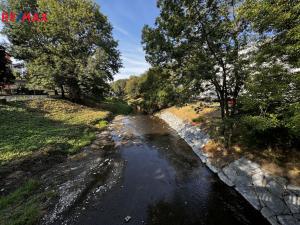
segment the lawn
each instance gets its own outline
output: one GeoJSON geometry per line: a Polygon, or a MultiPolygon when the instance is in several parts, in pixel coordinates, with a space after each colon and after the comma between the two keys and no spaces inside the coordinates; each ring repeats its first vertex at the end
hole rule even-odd
{"type": "Polygon", "coordinates": [[[37,223],[42,213],[42,202],[45,198],[47,193],[40,193],[39,189],[40,185],[38,181],[34,180],[30,180],[15,191],[6,196],[0,198],[0,224],[7,225],[31,225],[37,223]]]}
{"type": "Polygon", "coordinates": [[[100,108],[92,108],[70,102],[65,100],[47,99],[40,100],[22,101],[0,105],[0,175],[5,176],[9,176],[15,172],[29,171],[33,173],[33,178],[29,180],[25,177],[13,178],[17,180],[2,189],[9,190],[8,194],[0,196],[0,224],[11,225],[29,225],[36,224],[43,213],[44,207],[44,202],[48,199],[52,198],[53,193],[46,192],[35,176],[40,176],[35,172],[40,171],[38,167],[42,167],[49,168],[44,163],[52,164],[49,166],[54,166],[55,162],[50,159],[50,155],[55,155],[64,156],[75,153],[83,147],[91,143],[95,138],[96,131],[108,126],[108,119],[111,113],[100,108]],[[43,158],[42,165],[36,163],[43,158]],[[22,160],[28,162],[23,165],[22,163],[18,164],[22,160]]]}
{"type": "Polygon", "coordinates": [[[90,108],[63,100],[47,99],[49,100],[39,100],[25,101],[0,105],[0,164],[5,164],[10,161],[32,155],[38,151],[48,151],[49,149],[68,154],[72,154],[91,142],[95,137],[95,131],[108,124],[105,120],[109,117],[110,112],[102,110],[90,108]]]}

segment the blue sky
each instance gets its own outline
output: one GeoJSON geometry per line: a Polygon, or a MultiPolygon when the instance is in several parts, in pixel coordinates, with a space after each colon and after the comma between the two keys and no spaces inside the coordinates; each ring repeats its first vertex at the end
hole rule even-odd
{"type": "MultiPolygon", "coordinates": [[[[145,55],[141,43],[141,30],[145,24],[153,25],[156,17],[159,12],[156,6],[156,0],[95,0],[100,6],[100,11],[107,16],[110,22],[114,26],[113,33],[114,37],[119,43],[119,49],[121,52],[123,67],[115,77],[115,80],[128,77],[131,75],[138,75],[144,72],[149,68],[149,64],[145,60],[145,55]]],[[[3,41],[4,37],[0,35],[0,42],[3,41]]]]}
{"type": "Polygon", "coordinates": [[[145,60],[145,54],[142,47],[141,42],[141,30],[145,24],[153,25],[156,17],[159,12],[156,6],[156,0],[98,0],[96,1],[100,6],[100,11],[107,16],[110,22],[114,26],[113,33],[114,37],[119,43],[119,50],[121,51],[122,57],[123,67],[120,71],[115,77],[115,80],[128,77],[131,75],[138,75],[144,72],[149,68],[149,64],[145,60]]]}

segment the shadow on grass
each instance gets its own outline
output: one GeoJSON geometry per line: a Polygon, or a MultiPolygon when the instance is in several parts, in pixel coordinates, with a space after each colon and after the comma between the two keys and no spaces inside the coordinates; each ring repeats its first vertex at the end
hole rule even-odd
{"type": "Polygon", "coordinates": [[[35,180],[28,180],[24,185],[20,187],[15,191],[4,197],[0,197],[0,224],[7,225],[18,225],[16,224],[29,225],[36,224],[41,216],[42,210],[41,205],[42,207],[42,202],[45,197],[39,190],[40,186],[39,182],[35,180]]]}
{"type": "Polygon", "coordinates": [[[40,102],[25,102],[9,103],[5,105],[0,105],[0,209],[0,224],[6,225],[10,224],[36,224],[38,220],[43,213],[43,206],[50,198],[44,190],[43,184],[37,184],[36,181],[49,169],[55,167],[58,163],[65,162],[67,156],[75,153],[83,147],[91,143],[95,138],[95,131],[100,129],[107,125],[107,121],[102,120],[106,118],[107,112],[90,109],[83,106],[59,100],[47,101],[40,102]]]}
{"type": "Polygon", "coordinates": [[[90,143],[94,136],[91,128],[85,125],[72,125],[46,118],[42,112],[32,112],[25,104],[19,103],[17,104],[9,104],[0,106],[1,115],[0,116],[0,163],[4,164],[9,161],[31,155],[38,150],[55,150],[67,154],[75,152],[82,147],[90,143]]]}
{"type": "Polygon", "coordinates": [[[6,105],[0,105],[0,180],[3,181],[0,185],[1,195],[6,195],[17,188],[29,178],[34,177],[38,177],[43,171],[47,170],[56,164],[64,161],[69,154],[74,154],[83,147],[91,143],[95,138],[95,129],[85,124],[81,125],[71,125],[60,121],[56,121],[46,117],[42,111],[34,111],[23,103],[10,103],[6,105]]]}

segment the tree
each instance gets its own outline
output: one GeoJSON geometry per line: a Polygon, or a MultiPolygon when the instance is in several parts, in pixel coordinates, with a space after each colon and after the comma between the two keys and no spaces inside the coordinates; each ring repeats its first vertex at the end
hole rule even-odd
{"type": "Polygon", "coordinates": [[[260,45],[260,55],[263,61],[274,56],[281,59],[281,61],[286,62],[299,68],[300,66],[300,19],[299,14],[300,2],[291,0],[278,0],[274,1],[266,0],[246,0],[240,9],[240,17],[242,17],[249,22],[253,30],[259,34],[258,38],[260,45]]]}
{"type": "Polygon", "coordinates": [[[135,99],[133,98],[139,98],[141,93],[140,92],[140,81],[141,81],[140,77],[136,76],[130,76],[130,77],[126,83],[125,89],[125,93],[129,96],[128,97],[135,99]]]}
{"type": "Polygon", "coordinates": [[[119,80],[114,82],[112,85],[112,89],[116,94],[121,93],[124,98],[126,94],[126,96],[131,103],[139,107],[139,109],[145,111],[143,112],[152,113],[165,107],[178,103],[179,99],[177,98],[178,94],[178,90],[171,82],[167,82],[170,77],[169,71],[159,68],[152,68],[139,76],[132,76],[128,79],[119,80]]]}
{"type": "Polygon", "coordinates": [[[125,96],[125,92],[126,82],[129,80],[127,79],[121,79],[119,80],[118,80],[112,83],[111,88],[113,92],[114,92],[117,97],[123,97],[125,96]]]}
{"type": "Polygon", "coordinates": [[[168,82],[170,75],[167,70],[165,70],[158,68],[151,68],[145,73],[140,77],[139,87],[141,96],[143,99],[143,107],[145,111],[149,112],[153,112],[177,103],[178,103],[178,98],[176,102],[177,92],[176,94],[176,89],[172,83],[168,82]]]}
{"type": "Polygon", "coordinates": [[[189,85],[199,86],[202,82],[208,82],[213,85],[218,97],[221,108],[221,114],[223,119],[232,115],[235,113],[235,105],[230,109],[228,102],[229,98],[237,99],[242,88],[245,80],[249,73],[247,66],[248,62],[247,58],[243,56],[241,51],[247,48],[248,35],[246,24],[236,14],[241,1],[237,0],[227,1],[217,1],[203,0],[199,1],[191,0],[158,0],[158,6],[160,9],[160,14],[156,21],[156,27],[152,28],[148,26],[144,27],[142,37],[147,61],[154,66],[166,68],[172,71],[176,75],[172,78],[184,86],[187,86],[192,89],[189,85]]]}
{"type": "Polygon", "coordinates": [[[257,49],[252,57],[252,63],[255,67],[254,72],[246,82],[245,91],[241,99],[241,114],[242,112],[241,120],[247,127],[248,131],[257,139],[264,143],[281,144],[292,146],[297,141],[299,145],[300,115],[299,111],[300,93],[300,72],[292,68],[300,66],[300,30],[299,11],[300,3],[296,1],[288,1],[278,0],[277,2],[265,0],[256,1],[252,0],[246,0],[239,10],[239,17],[248,23],[253,34],[255,33],[257,49]]]}
{"type": "Polygon", "coordinates": [[[4,30],[9,39],[12,44],[12,49],[16,58],[23,59],[28,64],[30,81],[46,87],[60,87],[63,94],[65,87],[68,91],[71,99],[78,100],[83,96],[104,96],[108,89],[108,81],[113,80],[113,76],[121,68],[120,54],[117,48],[117,43],[112,36],[112,27],[108,21],[106,16],[100,13],[99,8],[96,4],[89,0],[67,0],[63,1],[49,0],[48,1],[38,0],[23,1],[9,0],[7,6],[10,10],[19,11],[25,6],[32,14],[39,13],[47,13],[47,22],[32,23],[27,21],[23,23],[7,23],[4,30]]]}
{"type": "Polygon", "coordinates": [[[299,93],[300,82],[296,83],[296,78],[299,74],[290,72],[289,70],[280,64],[274,62],[267,65],[256,65],[259,70],[248,79],[245,86],[246,91],[240,99],[241,111],[241,117],[240,121],[247,127],[247,131],[258,140],[264,144],[281,145],[293,145],[295,140],[300,138],[299,134],[300,126],[300,113],[299,109],[300,105],[300,91],[299,93]]]}
{"type": "Polygon", "coordinates": [[[10,65],[12,64],[7,56],[7,55],[5,47],[1,46],[0,47],[0,83],[11,83],[15,78],[12,73],[10,65]]]}

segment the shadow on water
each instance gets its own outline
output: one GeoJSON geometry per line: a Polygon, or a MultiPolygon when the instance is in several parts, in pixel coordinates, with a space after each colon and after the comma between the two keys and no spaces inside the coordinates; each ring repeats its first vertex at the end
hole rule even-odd
{"type": "Polygon", "coordinates": [[[120,152],[126,164],[122,179],[114,188],[99,199],[91,203],[77,218],[70,220],[69,224],[119,225],[124,223],[124,217],[131,216],[130,224],[171,225],[259,225],[268,225],[267,221],[234,190],[221,183],[216,176],[205,167],[187,144],[171,129],[164,123],[158,119],[147,116],[137,116],[133,117],[126,117],[121,122],[125,133],[131,133],[137,141],[119,147],[120,152]]]}

